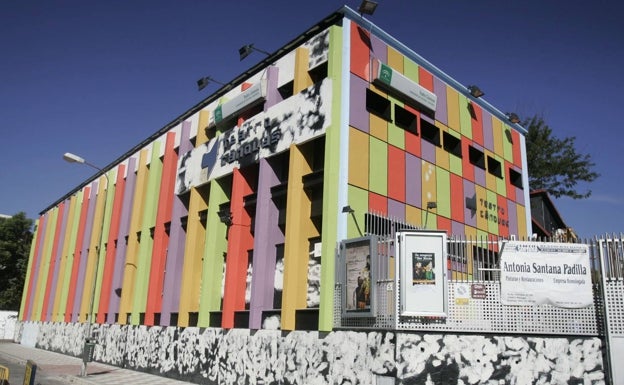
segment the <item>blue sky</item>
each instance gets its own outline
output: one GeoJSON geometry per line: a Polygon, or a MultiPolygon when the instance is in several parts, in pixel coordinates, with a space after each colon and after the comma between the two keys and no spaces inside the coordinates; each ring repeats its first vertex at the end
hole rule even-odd
{"type": "MultiPolygon", "coordinates": [[[[41,1],[0,1],[0,214],[14,214],[23,210],[31,218],[93,174],[92,169],[63,162],[62,153],[74,152],[102,168],[210,94],[218,85],[197,92],[196,79],[207,75],[226,83],[263,58],[257,52],[240,63],[237,49],[248,42],[271,53],[345,4],[356,10],[360,1],[235,1],[179,0],[41,1]]],[[[619,171],[623,165],[619,115],[624,107],[624,24],[620,20],[624,7],[620,1],[544,1],[444,0],[423,2],[391,0],[381,1],[371,21],[461,83],[478,85],[485,93],[485,99],[503,112],[514,111],[523,117],[541,113],[558,138],[575,136],[578,151],[590,154],[601,177],[590,185],[579,185],[580,190],[592,189],[592,196],[585,200],[559,199],[554,201],[565,221],[582,236],[624,232],[624,179],[619,171]]]]}

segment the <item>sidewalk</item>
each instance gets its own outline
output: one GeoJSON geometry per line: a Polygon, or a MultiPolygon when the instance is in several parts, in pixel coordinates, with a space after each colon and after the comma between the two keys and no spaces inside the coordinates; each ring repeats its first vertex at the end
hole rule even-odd
{"type": "MultiPolygon", "coordinates": [[[[100,385],[136,384],[141,385],[186,385],[190,383],[149,374],[94,362],[90,362],[87,367],[88,373],[86,377],[79,376],[82,365],[81,359],[54,352],[28,347],[5,340],[0,342],[0,365],[4,362],[10,362],[25,366],[28,359],[34,361],[37,366],[35,378],[35,383],[48,384],[100,385]]],[[[11,374],[11,384],[21,384],[23,379],[23,370],[15,380],[12,369],[11,374]]]]}

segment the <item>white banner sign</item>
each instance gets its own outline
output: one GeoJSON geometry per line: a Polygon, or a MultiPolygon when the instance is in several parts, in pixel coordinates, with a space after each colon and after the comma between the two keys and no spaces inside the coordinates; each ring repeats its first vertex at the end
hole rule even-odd
{"type": "Polygon", "coordinates": [[[593,305],[593,299],[588,246],[580,244],[529,242],[511,241],[504,244],[501,254],[501,301],[503,305],[532,305],[547,304],[564,308],[579,308],[593,305]]]}

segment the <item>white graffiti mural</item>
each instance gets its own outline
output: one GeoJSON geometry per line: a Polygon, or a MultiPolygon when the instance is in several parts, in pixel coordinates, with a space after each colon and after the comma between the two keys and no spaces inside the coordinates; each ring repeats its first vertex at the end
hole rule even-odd
{"type": "MultiPolygon", "coordinates": [[[[335,331],[331,332],[262,330],[239,329],[156,327],[117,325],[97,325],[98,340],[94,360],[114,365],[204,384],[377,384],[380,377],[401,384],[605,384],[600,340],[596,338],[509,336],[492,336],[435,334],[383,331],[335,331]]],[[[82,347],[85,325],[73,323],[42,323],[35,328],[17,324],[16,341],[24,334],[37,330],[37,347],[79,357],[82,347]]]]}

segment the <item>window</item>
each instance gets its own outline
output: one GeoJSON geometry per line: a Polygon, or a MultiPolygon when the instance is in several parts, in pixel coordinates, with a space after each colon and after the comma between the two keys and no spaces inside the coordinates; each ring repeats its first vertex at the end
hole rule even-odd
{"type": "Polygon", "coordinates": [[[433,144],[439,147],[441,146],[440,129],[433,124],[421,118],[420,120],[421,130],[421,134],[424,139],[433,144]]]}
{"type": "Polygon", "coordinates": [[[498,176],[496,177],[502,178],[502,170],[501,163],[492,157],[488,156],[487,157],[487,164],[488,172],[493,175],[498,176]]]}
{"type": "Polygon", "coordinates": [[[509,179],[511,184],[516,187],[523,189],[522,178],[522,174],[519,172],[511,168],[509,168],[509,179]]]}
{"type": "Polygon", "coordinates": [[[417,125],[417,121],[418,117],[411,112],[397,105],[396,104],[394,109],[395,117],[395,123],[398,127],[403,129],[416,135],[418,135],[417,125]]]}
{"type": "Polygon", "coordinates": [[[469,159],[470,163],[484,170],[485,170],[485,162],[484,153],[481,151],[471,146],[469,146],[469,159]]]}
{"type": "Polygon", "coordinates": [[[461,140],[453,135],[447,132],[443,132],[443,148],[448,152],[460,158],[462,157],[461,140]]]}
{"type": "Polygon", "coordinates": [[[374,114],[387,121],[391,121],[391,103],[388,99],[369,89],[366,89],[366,107],[367,111],[374,114]]]}

